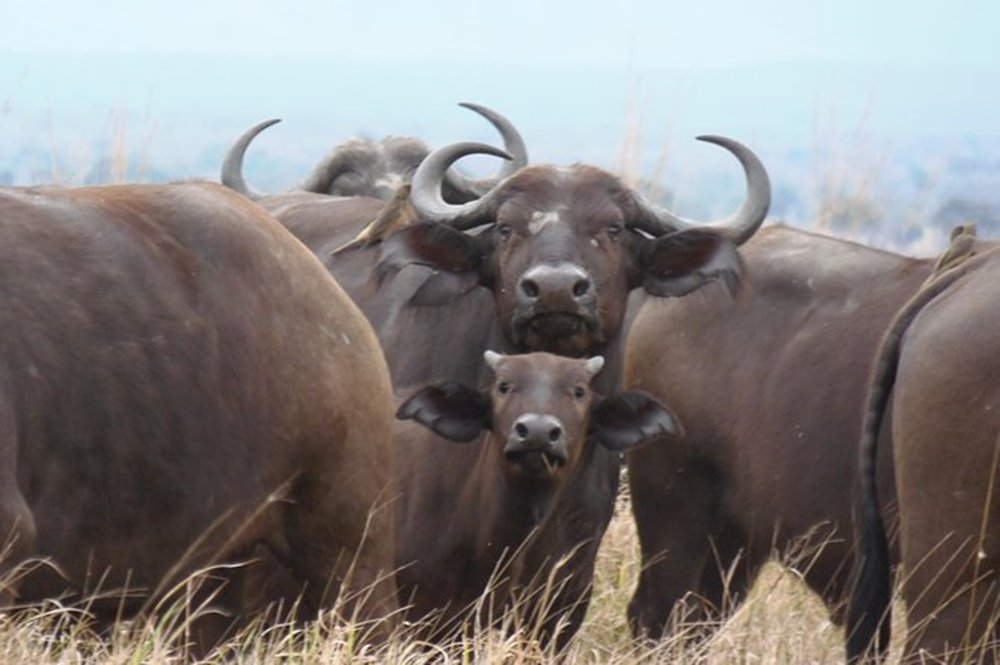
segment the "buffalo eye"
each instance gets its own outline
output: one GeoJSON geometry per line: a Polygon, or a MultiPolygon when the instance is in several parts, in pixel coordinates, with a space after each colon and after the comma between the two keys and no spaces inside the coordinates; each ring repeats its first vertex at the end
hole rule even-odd
{"type": "Polygon", "coordinates": [[[506,394],[510,392],[511,388],[511,383],[504,381],[498,383],[497,388],[498,392],[502,394],[506,394]]]}
{"type": "Polygon", "coordinates": [[[513,229],[509,224],[500,224],[497,228],[497,232],[502,238],[506,240],[511,236],[513,229]]]}
{"type": "Polygon", "coordinates": [[[620,223],[614,223],[608,226],[607,231],[608,235],[613,239],[617,239],[625,228],[620,223]]]}
{"type": "Polygon", "coordinates": [[[586,396],[587,392],[585,387],[581,386],[576,386],[573,391],[573,394],[576,399],[582,399],[586,396]]]}

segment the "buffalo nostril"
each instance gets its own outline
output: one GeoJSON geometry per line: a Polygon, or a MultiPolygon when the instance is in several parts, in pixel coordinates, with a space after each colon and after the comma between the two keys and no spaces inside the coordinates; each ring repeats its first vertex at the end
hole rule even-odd
{"type": "Polygon", "coordinates": [[[561,438],[562,434],[561,428],[557,426],[552,428],[549,433],[549,441],[553,443],[557,442],[561,438]]]}
{"type": "Polygon", "coordinates": [[[526,438],[528,434],[528,430],[527,426],[522,423],[517,423],[515,426],[515,432],[517,436],[521,439],[526,438]]]}
{"type": "Polygon", "coordinates": [[[585,296],[590,290],[591,286],[591,282],[587,279],[579,279],[573,286],[573,295],[578,298],[585,296]]]}
{"type": "Polygon", "coordinates": [[[539,294],[539,288],[536,282],[531,279],[524,279],[521,283],[521,288],[523,293],[530,298],[537,298],[539,294]]]}

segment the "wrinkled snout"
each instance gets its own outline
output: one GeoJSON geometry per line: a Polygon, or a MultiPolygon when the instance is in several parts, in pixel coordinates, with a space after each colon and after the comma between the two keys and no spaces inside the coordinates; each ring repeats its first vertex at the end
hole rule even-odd
{"type": "Polygon", "coordinates": [[[538,307],[545,309],[567,309],[571,311],[578,306],[587,306],[593,303],[595,296],[595,289],[589,274],[581,267],[575,264],[566,262],[555,264],[539,264],[528,269],[519,280],[517,288],[518,299],[521,306],[538,307]]]}
{"type": "Polygon", "coordinates": [[[523,466],[530,471],[539,472],[545,470],[551,473],[558,467],[564,466],[568,460],[564,429],[558,418],[545,414],[526,414],[518,418],[511,428],[504,451],[504,457],[509,462],[523,466]]]}

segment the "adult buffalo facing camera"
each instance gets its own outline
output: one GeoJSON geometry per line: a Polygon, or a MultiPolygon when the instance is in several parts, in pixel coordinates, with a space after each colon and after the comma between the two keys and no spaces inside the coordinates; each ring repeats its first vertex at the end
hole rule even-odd
{"type": "MultiPolygon", "coordinates": [[[[388,235],[380,246],[367,250],[375,263],[376,289],[369,284],[352,294],[374,322],[386,349],[396,385],[408,385],[435,377],[470,380],[479,375],[479,355],[488,347],[512,352],[543,351],[576,357],[604,354],[612,368],[604,380],[614,386],[618,369],[618,349],[629,293],[639,287],[656,296],[682,296],[717,278],[733,289],[739,281],[740,263],[736,247],[752,235],[763,220],[769,204],[769,182],[763,166],[750,150],[728,138],[702,137],[731,151],[745,168],[749,195],[732,218],[709,228],[651,204],[612,175],[593,166],[528,166],[502,181],[480,199],[461,205],[448,204],[441,196],[442,176],[453,162],[467,154],[503,154],[487,145],[462,143],[439,149],[420,165],[412,183],[411,204],[422,223],[409,224],[388,235]],[[447,329],[464,331],[462,348],[439,344],[447,329]]],[[[366,253],[362,250],[329,257],[327,265],[336,276],[366,253]]]]}
{"type": "Polygon", "coordinates": [[[397,524],[399,583],[413,618],[432,617],[433,634],[444,635],[456,630],[484,592],[488,594],[480,620],[498,620],[513,607],[525,628],[564,645],[572,631],[559,633],[561,621],[577,625],[585,612],[588,586],[561,572],[577,568],[578,544],[567,525],[581,522],[596,530],[603,515],[579,511],[569,483],[581,467],[593,464],[597,448],[618,453],[658,438],[680,436],[680,427],[670,412],[644,393],[620,393],[604,397],[595,394],[590,384],[603,367],[604,358],[574,359],[543,353],[505,356],[487,351],[484,357],[495,377],[483,391],[452,382],[425,386],[402,402],[396,415],[425,427],[401,423],[396,434],[401,496],[397,524]]]}
{"type": "MultiPolygon", "coordinates": [[[[0,531],[11,545],[3,558],[6,573],[30,557],[52,563],[33,567],[3,589],[6,602],[29,603],[51,598],[83,603],[102,620],[131,615],[154,605],[188,575],[207,566],[242,561],[258,546],[286,565],[312,611],[332,605],[353,561],[349,589],[372,592],[355,606],[363,617],[382,617],[397,607],[395,595],[391,514],[377,510],[390,477],[392,402],[388,373],[376,339],[364,317],[306,249],[259,207],[223,188],[208,184],[0,190],[0,327],[0,531]]],[[[205,593],[221,593],[215,602],[229,613],[211,615],[226,626],[198,625],[206,644],[240,616],[238,573],[223,569],[205,579],[205,593]],[[231,577],[228,586],[213,587],[218,577],[231,577]]]]}

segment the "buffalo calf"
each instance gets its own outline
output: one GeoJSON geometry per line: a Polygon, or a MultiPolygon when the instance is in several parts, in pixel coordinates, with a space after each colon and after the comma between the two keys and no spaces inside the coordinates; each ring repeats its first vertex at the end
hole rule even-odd
{"type": "MultiPolygon", "coordinates": [[[[506,356],[486,351],[485,358],[495,377],[485,391],[449,382],[424,387],[403,402],[396,416],[418,422],[426,431],[404,423],[397,432],[401,498],[397,519],[401,593],[418,618],[442,610],[437,627],[443,632],[486,591],[491,592],[490,617],[513,606],[519,616],[541,624],[543,637],[564,644],[570,633],[554,634],[563,615],[578,625],[586,606],[591,578],[566,572],[591,568],[557,568],[561,560],[579,557],[583,551],[570,535],[569,524],[603,519],[601,504],[588,513],[587,496],[572,496],[595,489],[571,480],[590,476],[596,447],[618,453],[664,435],[678,436],[681,429],[672,413],[645,393],[627,392],[601,398],[591,388],[592,379],[603,367],[604,358],[574,359],[543,353],[506,356]]],[[[591,482],[611,482],[598,474],[591,482]]]]}

